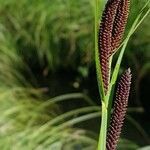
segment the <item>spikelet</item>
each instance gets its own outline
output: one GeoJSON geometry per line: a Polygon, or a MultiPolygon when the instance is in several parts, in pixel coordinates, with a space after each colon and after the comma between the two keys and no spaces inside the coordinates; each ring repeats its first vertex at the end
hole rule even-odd
{"type": "Polygon", "coordinates": [[[122,76],[119,83],[117,90],[116,97],[114,105],[114,108],[112,116],[110,123],[110,126],[108,130],[107,139],[106,149],[109,150],[115,150],[117,145],[118,140],[120,135],[122,126],[123,126],[123,122],[125,117],[126,112],[128,103],[128,99],[129,95],[131,80],[131,72],[129,68],[122,76]]]}
{"type": "Polygon", "coordinates": [[[130,4],[130,0],[121,0],[118,6],[118,7],[115,18],[112,32],[112,38],[111,43],[112,49],[110,55],[111,55],[116,51],[120,44],[123,36],[124,32],[128,17],[130,4]]]}
{"type": "Polygon", "coordinates": [[[129,0],[108,0],[104,11],[102,15],[102,18],[99,31],[99,53],[101,68],[103,82],[104,86],[105,94],[107,94],[109,83],[110,73],[109,75],[110,70],[109,65],[110,57],[116,50],[119,46],[120,42],[121,42],[128,16],[129,8],[129,0]]]}
{"type": "Polygon", "coordinates": [[[105,9],[102,15],[102,18],[99,31],[99,50],[101,67],[102,75],[104,85],[105,95],[108,89],[109,81],[109,56],[111,49],[111,39],[113,24],[118,5],[120,0],[109,0],[106,5],[105,9]]]}

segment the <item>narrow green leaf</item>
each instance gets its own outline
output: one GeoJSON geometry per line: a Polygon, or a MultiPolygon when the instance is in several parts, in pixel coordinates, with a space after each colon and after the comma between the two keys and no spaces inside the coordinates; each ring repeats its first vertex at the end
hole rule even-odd
{"type": "Polygon", "coordinates": [[[100,13],[100,0],[95,0],[95,56],[96,70],[97,76],[98,86],[100,95],[102,102],[104,99],[104,94],[105,96],[104,92],[104,88],[102,78],[101,68],[99,56],[98,43],[98,29],[99,25],[100,13]]]}

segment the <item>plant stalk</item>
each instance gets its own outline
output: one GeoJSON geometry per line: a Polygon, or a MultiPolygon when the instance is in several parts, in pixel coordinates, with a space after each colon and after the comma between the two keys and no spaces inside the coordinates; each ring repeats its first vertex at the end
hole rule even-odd
{"type": "Polygon", "coordinates": [[[106,150],[106,143],[107,129],[107,123],[108,117],[106,116],[108,116],[107,112],[107,108],[104,102],[102,100],[102,113],[101,122],[100,133],[99,137],[98,146],[97,150],[106,150]]]}

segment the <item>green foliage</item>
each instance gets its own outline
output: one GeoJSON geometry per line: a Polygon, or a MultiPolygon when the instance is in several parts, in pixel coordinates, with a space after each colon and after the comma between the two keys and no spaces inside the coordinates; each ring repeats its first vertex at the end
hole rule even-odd
{"type": "Polygon", "coordinates": [[[149,150],[150,148],[150,146],[145,146],[147,147],[140,148],[137,150],[149,150]]]}
{"type": "Polygon", "coordinates": [[[33,0],[31,1],[27,0],[23,0],[18,3],[16,0],[7,0],[5,3],[1,0],[0,12],[1,13],[0,18],[2,24],[4,24],[13,39],[13,41],[16,45],[19,56],[23,57],[26,61],[34,66],[36,64],[43,66],[47,65],[49,69],[56,69],[58,65],[61,66],[71,65],[73,67],[77,65],[76,59],[78,58],[82,64],[87,64],[87,60],[86,59],[90,58],[89,62],[91,62],[91,57],[93,47],[93,43],[90,41],[93,41],[93,26],[92,22],[94,17],[92,13],[92,4],[90,4],[90,1],[84,0],[79,2],[67,0],[68,1],[58,0],[47,0],[43,2],[43,0],[33,0]],[[35,56],[34,61],[32,58],[33,54],[35,56]]]}
{"type": "Polygon", "coordinates": [[[134,143],[130,141],[125,139],[121,139],[119,142],[117,149],[118,150],[137,150],[138,146],[134,143]]]}
{"type": "MultiPolygon", "coordinates": [[[[90,0],[83,0],[79,1],[71,0],[22,0],[18,2],[17,0],[0,0],[0,115],[0,149],[5,150],[15,149],[16,150],[29,150],[33,149],[54,150],[62,150],[60,149],[71,150],[81,149],[88,150],[95,150],[97,145],[97,132],[96,134],[88,130],[79,128],[76,124],[95,118],[100,117],[100,108],[93,103],[89,98],[81,93],[74,93],[51,98],[43,92],[48,89],[38,87],[40,86],[35,76],[39,76],[35,70],[40,68],[42,71],[46,69],[56,71],[61,67],[72,68],[80,71],[83,77],[86,77],[88,73],[87,69],[93,60],[94,46],[94,2],[90,0]],[[61,110],[61,104],[70,101],[73,103],[83,100],[88,103],[85,107],[69,110],[65,112],[61,110]],[[37,89],[32,87],[36,85],[37,89]]],[[[136,39],[140,39],[141,31],[143,34],[143,29],[138,31],[136,39]]],[[[143,1],[138,3],[143,6],[143,1]]],[[[143,70],[148,70],[145,66],[143,70]]],[[[148,34],[145,29],[144,33],[148,34]]],[[[144,24],[148,24],[147,20],[144,24]]],[[[145,58],[149,55],[145,54],[145,58]]],[[[138,10],[139,5],[136,5],[138,10]]]]}
{"type": "Polygon", "coordinates": [[[62,113],[56,103],[63,101],[79,98],[79,97],[84,99],[85,96],[79,93],[76,94],[64,95],[48,100],[44,102],[41,99],[40,91],[32,89],[15,88],[11,89],[0,89],[0,106],[1,104],[0,111],[1,115],[0,120],[0,149],[5,150],[13,149],[17,150],[22,149],[26,150],[37,149],[56,149],[58,150],[63,148],[68,149],[75,149],[75,147],[91,147],[93,150],[96,145],[96,140],[90,132],[85,130],[80,129],[71,127],[75,124],[100,116],[99,107],[95,106],[89,106],[70,111],[71,112],[62,113]]]}

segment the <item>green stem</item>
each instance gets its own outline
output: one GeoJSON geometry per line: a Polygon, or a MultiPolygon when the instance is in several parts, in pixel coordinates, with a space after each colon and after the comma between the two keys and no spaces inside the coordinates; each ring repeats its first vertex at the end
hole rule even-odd
{"type": "Polygon", "coordinates": [[[106,150],[106,143],[107,129],[107,119],[108,121],[107,116],[108,116],[107,112],[107,108],[104,102],[102,102],[102,115],[101,124],[100,133],[99,137],[98,146],[97,150],[106,150]]]}
{"type": "Polygon", "coordinates": [[[101,99],[102,107],[102,111],[101,124],[99,137],[98,146],[98,150],[105,150],[106,148],[106,143],[107,127],[107,119],[108,121],[107,116],[108,116],[107,113],[106,101],[105,96],[103,82],[102,78],[101,67],[99,57],[98,40],[98,28],[100,15],[99,15],[100,13],[99,12],[100,0],[95,0],[95,58],[96,66],[97,78],[99,90],[100,95],[101,99]]]}

